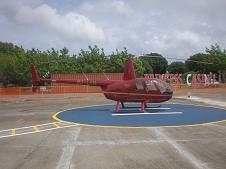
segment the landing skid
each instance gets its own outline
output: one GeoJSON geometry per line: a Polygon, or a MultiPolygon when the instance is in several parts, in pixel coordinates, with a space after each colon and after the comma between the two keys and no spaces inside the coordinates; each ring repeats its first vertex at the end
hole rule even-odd
{"type": "Polygon", "coordinates": [[[146,107],[149,108],[157,108],[161,107],[161,104],[160,104],[156,106],[146,107]]]}
{"type": "MultiPolygon", "coordinates": [[[[125,107],[125,106],[124,102],[117,101],[116,106],[116,112],[119,112],[120,110],[120,103],[122,107],[122,109],[126,110],[130,110],[136,108],[140,108],[138,107],[125,107]]],[[[152,107],[154,106],[148,107],[147,103],[141,102],[141,106],[140,109],[141,107],[141,112],[144,112],[145,110],[145,108],[158,108],[162,105],[159,104],[158,106],[156,106],[152,107]]]]}

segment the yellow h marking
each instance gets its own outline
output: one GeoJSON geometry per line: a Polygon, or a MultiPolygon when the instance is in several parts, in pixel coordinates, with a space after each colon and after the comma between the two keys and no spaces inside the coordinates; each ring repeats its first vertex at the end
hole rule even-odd
{"type": "Polygon", "coordinates": [[[56,128],[60,128],[60,127],[55,121],[53,124],[52,122],[53,126],[55,126],[56,128]]]}
{"type": "Polygon", "coordinates": [[[16,134],[16,129],[12,129],[11,135],[12,134],[14,137],[16,134]]]}
{"type": "Polygon", "coordinates": [[[39,128],[36,126],[32,127],[34,128],[35,132],[40,132],[39,128]]]}

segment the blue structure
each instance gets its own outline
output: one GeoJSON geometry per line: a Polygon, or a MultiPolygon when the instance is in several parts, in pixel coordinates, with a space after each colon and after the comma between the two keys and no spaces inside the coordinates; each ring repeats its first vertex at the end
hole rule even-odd
{"type": "Polygon", "coordinates": [[[128,107],[126,111],[122,109],[119,113],[114,110],[114,105],[93,106],[91,107],[77,108],[56,113],[53,117],[58,120],[67,122],[78,123],[82,125],[108,126],[117,127],[162,127],[166,127],[189,125],[199,125],[207,123],[211,123],[226,120],[226,110],[218,108],[191,105],[177,104],[162,104],[159,106],[156,104],[151,104],[151,107],[147,108],[144,113],[139,111],[139,108],[134,108],[140,105],[135,105],[129,104],[129,109],[128,107]]]}

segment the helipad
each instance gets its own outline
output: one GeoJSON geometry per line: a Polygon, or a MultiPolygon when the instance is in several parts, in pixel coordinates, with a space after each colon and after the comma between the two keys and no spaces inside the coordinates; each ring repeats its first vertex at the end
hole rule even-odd
{"type": "Polygon", "coordinates": [[[139,105],[128,104],[126,109],[121,109],[120,113],[115,111],[115,105],[105,105],[76,108],[62,111],[57,113],[53,115],[53,118],[59,121],[74,123],[84,125],[106,127],[166,127],[189,126],[202,125],[212,123],[214,123],[226,120],[226,110],[218,108],[201,106],[180,104],[150,104],[148,108],[144,112],[140,112],[139,105]]]}

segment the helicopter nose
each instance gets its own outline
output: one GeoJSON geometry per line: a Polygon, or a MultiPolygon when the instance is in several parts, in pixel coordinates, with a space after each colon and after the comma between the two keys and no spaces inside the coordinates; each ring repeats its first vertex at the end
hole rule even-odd
{"type": "Polygon", "coordinates": [[[173,94],[173,91],[165,91],[164,94],[171,95],[173,94]]]}
{"type": "Polygon", "coordinates": [[[159,79],[155,79],[155,82],[157,86],[161,93],[167,95],[172,96],[173,92],[173,91],[170,85],[164,81],[163,81],[159,79]]]}

